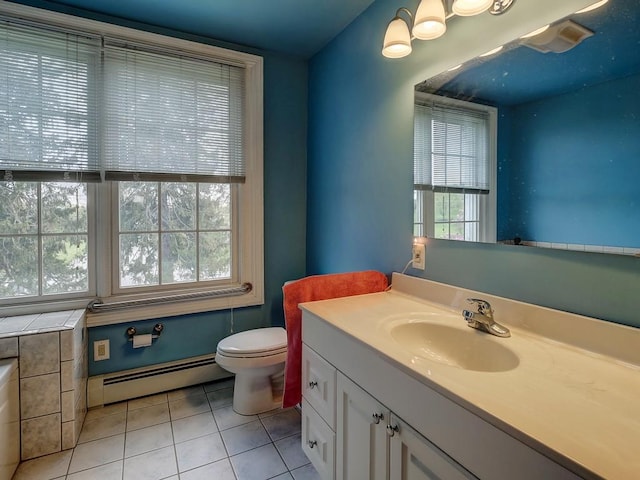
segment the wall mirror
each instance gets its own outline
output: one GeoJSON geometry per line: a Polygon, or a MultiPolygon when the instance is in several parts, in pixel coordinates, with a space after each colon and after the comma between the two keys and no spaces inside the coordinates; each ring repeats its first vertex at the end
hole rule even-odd
{"type": "Polygon", "coordinates": [[[594,11],[574,14],[551,24],[548,30],[532,37],[514,40],[496,54],[477,58],[416,85],[416,99],[423,92],[495,107],[498,113],[497,132],[497,242],[633,255],[640,255],[640,7],[637,0],[611,0],[594,11]],[[576,44],[580,36],[586,37],[576,44]]]}

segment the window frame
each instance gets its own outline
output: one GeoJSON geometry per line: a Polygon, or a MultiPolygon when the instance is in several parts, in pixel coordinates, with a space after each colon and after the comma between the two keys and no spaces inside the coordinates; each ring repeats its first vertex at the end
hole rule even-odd
{"type": "MultiPolygon", "coordinates": [[[[112,292],[117,296],[127,296],[135,293],[156,295],[165,292],[174,292],[178,290],[185,293],[194,293],[209,290],[220,286],[226,287],[230,284],[238,284],[239,274],[238,262],[239,258],[238,245],[239,195],[239,184],[230,184],[231,208],[230,216],[231,246],[231,270],[229,278],[212,280],[203,280],[180,283],[173,283],[124,287],[120,285],[120,256],[119,199],[119,192],[120,182],[111,182],[111,188],[111,220],[110,224],[113,226],[111,234],[111,278],[112,292]]],[[[162,221],[159,217],[158,232],[161,236],[165,231],[161,226],[162,221]]],[[[192,231],[197,234],[201,232],[198,224],[192,231]]],[[[159,264],[163,263],[161,254],[158,259],[159,264]]],[[[157,181],[152,183],[174,183],[157,181]]],[[[195,186],[201,183],[191,183],[195,186]]],[[[196,197],[198,193],[196,186],[196,197]]]]}
{"type": "MultiPolygon", "coordinates": [[[[1,2],[0,14],[83,33],[113,37],[191,53],[208,57],[213,61],[243,67],[246,87],[244,126],[246,173],[245,183],[238,184],[237,200],[234,204],[238,218],[236,243],[238,252],[237,278],[223,284],[225,288],[240,286],[251,282],[252,290],[244,295],[211,297],[160,305],[152,305],[109,312],[87,314],[88,325],[99,325],[264,304],[264,231],[263,166],[263,57],[215,46],[143,31],[21,5],[1,2]]],[[[88,185],[89,245],[94,247],[89,254],[90,284],[95,287],[81,298],[61,298],[56,301],[30,298],[23,303],[0,307],[0,315],[39,313],[86,307],[88,303],[98,297],[106,303],[131,299],[149,299],[170,294],[212,290],[211,284],[199,287],[162,289],[151,292],[133,293],[115,291],[112,282],[112,254],[111,243],[113,236],[112,188],[111,181],[88,185]]]]}
{"type": "MultiPolygon", "coordinates": [[[[93,183],[86,183],[87,189],[87,267],[88,271],[87,280],[88,287],[86,292],[75,292],[55,294],[47,294],[43,293],[36,296],[22,296],[2,299],[3,304],[0,308],[0,314],[11,315],[33,313],[41,313],[71,308],[78,308],[82,306],[86,306],[88,294],[96,293],[96,277],[94,273],[94,267],[96,258],[95,239],[95,212],[91,210],[95,205],[95,189],[93,183]]],[[[67,234],[45,232],[43,228],[42,201],[42,183],[62,183],[55,180],[47,181],[35,180],[27,183],[37,183],[37,232],[26,234],[6,234],[7,237],[31,237],[35,238],[37,245],[38,278],[39,290],[42,290],[43,274],[43,240],[47,237],[67,234]]]]}
{"type": "MultiPolygon", "coordinates": [[[[415,91],[415,104],[433,103],[445,106],[484,112],[488,114],[488,132],[489,194],[478,194],[479,229],[477,242],[486,243],[495,243],[497,238],[497,108],[489,106],[427,93],[415,91]]],[[[413,189],[414,199],[414,236],[425,236],[431,238],[437,238],[433,235],[435,231],[434,190],[421,190],[413,189]]],[[[473,194],[470,190],[464,193],[473,194]]]]}

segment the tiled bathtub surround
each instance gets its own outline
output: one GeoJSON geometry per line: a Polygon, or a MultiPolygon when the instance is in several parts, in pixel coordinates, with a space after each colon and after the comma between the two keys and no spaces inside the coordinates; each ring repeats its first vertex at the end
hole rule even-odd
{"type": "Polygon", "coordinates": [[[318,480],[318,476],[301,449],[301,417],[296,409],[277,410],[254,416],[239,416],[232,411],[233,380],[225,380],[118,403],[89,411],[77,446],[73,449],[22,463],[13,480],[34,479],[111,479],[138,480],[151,479],[192,480],[205,479],[228,480],[318,480]]]}
{"type": "Polygon", "coordinates": [[[87,337],[85,329],[85,317],[83,309],[63,312],[0,318],[0,358],[19,357],[20,382],[21,458],[25,460],[75,447],[86,412],[87,350],[87,337]]]}

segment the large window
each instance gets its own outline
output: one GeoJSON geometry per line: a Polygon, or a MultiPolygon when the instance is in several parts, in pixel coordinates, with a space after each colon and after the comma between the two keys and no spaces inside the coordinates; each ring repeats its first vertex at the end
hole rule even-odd
{"type": "Polygon", "coordinates": [[[82,306],[97,296],[105,303],[189,294],[192,300],[169,307],[146,308],[144,315],[175,314],[262,303],[263,299],[262,206],[262,60],[258,57],[15,5],[1,5],[0,14],[0,158],[0,300],[9,314],[82,306]],[[207,298],[201,293],[251,283],[251,294],[222,300],[207,298]]]}
{"type": "Polygon", "coordinates": [[[495,215],[496,116],[493,108],[426,94],[416,93],[414,129],[414,235],[436,238],[490,242],[495,241],[495,215]]]}

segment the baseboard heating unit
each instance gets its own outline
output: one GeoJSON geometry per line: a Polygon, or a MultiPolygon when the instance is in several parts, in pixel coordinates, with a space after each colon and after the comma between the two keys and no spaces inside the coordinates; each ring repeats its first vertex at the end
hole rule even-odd
{"type": "Polygon", "coordinates": [[[161,364],[102,375],[89,377],[87,387],[87,406],[90,408],[180,388],[230,377],[233,376],[215,363],[215,353],[161,364]]]}

